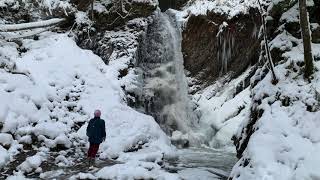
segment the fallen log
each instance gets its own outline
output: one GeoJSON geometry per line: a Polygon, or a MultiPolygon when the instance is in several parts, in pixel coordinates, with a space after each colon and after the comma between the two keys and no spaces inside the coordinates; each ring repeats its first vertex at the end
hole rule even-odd
{"type": "Polygon", "coordinates": [[[43,28],[51,26],[54,26],[66,20],[63,18],[54,18],[52,19],[41,21],[27,23],[17,24],[4,24],[0,25],[0,32],[12,32],[16,31],[27,30],[39,28],[43,28]]]}

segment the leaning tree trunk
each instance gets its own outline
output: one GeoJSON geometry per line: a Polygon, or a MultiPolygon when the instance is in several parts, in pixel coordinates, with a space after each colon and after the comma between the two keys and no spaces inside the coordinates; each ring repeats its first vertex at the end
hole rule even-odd
{"type": "Polygon", "coordinates": [[[304,53],[305,68],[305,72],[304,76],[307,78],[308,78],[312,75],[314,67],[313,62],[313,58],[311,44],[311,38],[309,26],[308,13],[307,11],[306,0],[299,0],[300,19],[301,34],[303,39],[304,53]]]}
{"type": "Polygon", "coordinates": [[[266,19],[266,14],[264,10],[260,1],[261,0],[258,0],[258,2],[260,9],[260,15],[262,24],[262,28],[264,39],[265,48],[267,60],[268,60],[269,67],[271,71],[272,79],[272,84],[274,84],[274,85],[278,83],[278,80],[275,71],[274,63],[273,62],[270,49],[269,47],[268,40],[267,29],[266,22],[265,17],[266,19]]]}

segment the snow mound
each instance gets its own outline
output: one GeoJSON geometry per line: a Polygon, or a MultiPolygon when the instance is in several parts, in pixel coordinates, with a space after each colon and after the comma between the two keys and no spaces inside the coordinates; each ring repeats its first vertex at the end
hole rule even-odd
{"type": "Polygon", "coordinates": [[[13,139],[12,135],[5,133],[0,133],[0,145],[5,146],[10,146],[12,143],[13,139]]]}

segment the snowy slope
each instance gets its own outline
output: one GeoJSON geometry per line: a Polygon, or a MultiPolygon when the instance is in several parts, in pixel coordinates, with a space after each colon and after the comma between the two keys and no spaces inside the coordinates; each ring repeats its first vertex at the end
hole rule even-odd
{"type": "MultiPolygon", "coordinates": [[[[125,65],[125,61],[112,62],[107,67],[101,59],[90,51],[80,49],[73,40],[65,34],[46,33],[40,37],[40,41],[28,40],[23,40],[23,47],[27,49],[26,53],[19,54],[14,43],[1,42],[0,51],[4,53],[11,63],[15,62],[18,71],[27,72],[28,76],[19,74],[12,74],[0,68],[0,123],[4,125],[1,131],[4,135],[13,134],[10,148],[6,150],[0,145],[1,166],[10,161],[8,155],[13,160],[14,155],[21,151],[23,143],[36,143],[32,136],[35,136],[43,148],[39,150],[44,153],[58,144],[67,147],[79,148],[87,145],[87,138],[85,134],[86,124],[79,128],[80,122],[87,122],[92,116],[92,112],[96,109],[102,109],[102,118],[106,120],[107,140],[101,146],[101,157],[117,157],[124,161],[146,159],[150,156],[155,160],[161,158],[163,153],[171,151],[170,142],[153,118],[137,112],[126,105],[125,96],[121,87],[123,81],[118,79],[119,74],[118,70],[125,65]],[[129,156],[123,152],[139,144],[143,144],[145,155],[129,156]]],[[[27,160],[19,169],[23,171],[29,171],[27,160]]],[[[39,166],[44,159],[34,166],[39,166]]],[[[30,171],[38,168],[33,166],[30,171]]],[[[125,83],[130,83],[127,78],[125,83]]]]}
{"type": "MultiPolygon", "coordinates": [[[[276,71],[280,82],[275,86],[271,84],[271,79],[270,74],[252,90],[254,100],[262,99],[262,103],[257,107],[265,111],[254,127],[255,131],[251,137],[248,145],[240,161],[235,165],[232,175],[235,179],[243,180],[264,179],[276,180],[277,179],[285,180],[302,179],[308,180],[320,178],[320,170],[318,165],[320,149],[320,135],[319,131],[320,125],[319,97],[320,87],[320,72],[316,71],[310,83],[303,78],[303,70],[297,65],[303,61],[302,46],[301,44],[284,54],[288,59],[285,63],[281,64],[276,67],[276,71]]],[[[313,52],[316,57],[320,57],[320,48],[319,44],[313,44],[313,52]]],[[[319,60],[315,65],[318,70],[320,67],[319,60]]]]}
{"type": "Polygon", "coordinates": [[[198,106],[197,111],[199,111],[201,115],[199,122],[200,127],[198,132],[204,135],[203,136],[207,138],[206,140],[211,147],[218,148],[226,148],[230,150],[234,151],[232,140],[232,136],[236,133],[241,123],[245,120],[249,118],[250,112],[251,103],[250,92],[250,88],[247,88],[235,96],[236,87],[240,82],[244,80],[249,71],[245,71],[242,75],[235,79],[231,81],[226,83],[224,78],[219,79],[221,80],[216,81],[214,85],[210,86],[194,95],[194,100],[197,101],[198,106]]]}

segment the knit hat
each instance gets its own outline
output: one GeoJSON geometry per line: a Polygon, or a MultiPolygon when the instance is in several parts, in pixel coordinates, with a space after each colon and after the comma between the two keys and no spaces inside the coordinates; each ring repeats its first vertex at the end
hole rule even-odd
{"type": "Polygon", "coordinates": [[[101,111],[99,110],[95,110],[94,115],[94,117],[100,117],[101,115],[101,111]]]}

